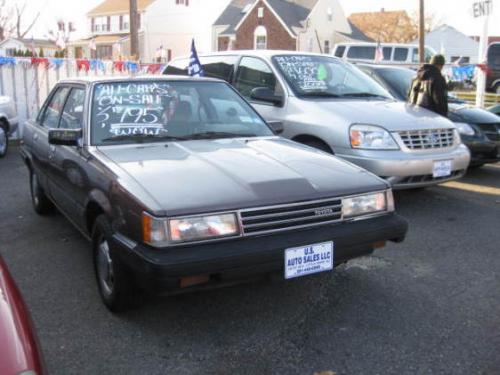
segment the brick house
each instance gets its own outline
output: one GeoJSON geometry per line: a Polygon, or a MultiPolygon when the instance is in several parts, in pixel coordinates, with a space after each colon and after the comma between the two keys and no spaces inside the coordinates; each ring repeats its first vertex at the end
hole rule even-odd
{"type": "Polygon", "coordinates": [[[239,50],[248,49],[275,49],[330,53],[332,48],[335,43],[348,41],[353,42],[370,40],[347,20],[338,0],[232,0],[214,24],[213,29],[213,49],[220,51],[235,49],[239,50]]]}

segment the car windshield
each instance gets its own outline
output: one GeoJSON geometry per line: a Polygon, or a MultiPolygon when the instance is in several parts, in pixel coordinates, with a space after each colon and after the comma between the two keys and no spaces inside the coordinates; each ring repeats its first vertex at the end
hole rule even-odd
{"type": "Polygon", "coordinates": [[[225,83],[202,81],[126,81],[101,83],[95,86],[92,102],[91,145],[102,145],[176,140],[207,139],[267,136],[273,135],[272,131],[250,106],[225,83]]]}
{"type": "Polygon", "coordinates": [[[383,81],[385,81],[387,84],[398,97],[396,99],[402,100],[406,100],[409,92],[411,84],[416,75],[416,72],[409,69],[392,69],[384,68],[377,70],[377,73],[383,81]]]}
{"type": "Polygon", "coordinates": [[[281,72],[289,84],[297,95],[303,97],[328,97],[332,98],[345,97],[360,97],[365,98],[370,97],[391,98],[390,94],[377,83],[351,64],[347,64],[337,59],[325,56],[305,55],[282,55],[273,57],[273,61],[275,65],[281,72]]]}

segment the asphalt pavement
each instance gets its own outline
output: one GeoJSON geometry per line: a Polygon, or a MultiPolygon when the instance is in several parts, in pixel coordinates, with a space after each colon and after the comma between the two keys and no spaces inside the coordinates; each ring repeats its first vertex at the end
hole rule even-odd
{"type": "Polygon", "coordinates": [[[89,243],[59,214],[42,218],[32,211],[29,193],[28,174],[15,148],[11,148],[8,157],[0,160],[0,250],[20,288],[33,317],[50,374],[308,374],[328,370],[343,374],[500,374],[500,163],[474,170],[458,183],[396,194],[397,210],[411,222],[407,240],[401,244],[391,244],[370,257],[354,260],[330,273],[289,281],[266,281],[188,295],[148,299],[143,307],[120,315],[113,315],[106,310],[99,298],[92,268],[89,243]]]}

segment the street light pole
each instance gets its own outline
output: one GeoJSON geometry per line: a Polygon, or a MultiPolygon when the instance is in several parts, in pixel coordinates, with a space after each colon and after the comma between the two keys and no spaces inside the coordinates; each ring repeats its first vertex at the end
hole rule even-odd
{"type": "Polygon", "coordinates": [[[138,26],[138,17],[139,17],[137,9],[137,0],[129,0],[130,8],[129,6],[130,17],[129,15],[130,21],[130,54],[133,59],[139,59],[139,49],[138,26]]]}
{"type": "Polygon", "coordinates": [[[419,0],[419,60],[421,64],[425,63],[425,17],[424,0],[419,0]]]}

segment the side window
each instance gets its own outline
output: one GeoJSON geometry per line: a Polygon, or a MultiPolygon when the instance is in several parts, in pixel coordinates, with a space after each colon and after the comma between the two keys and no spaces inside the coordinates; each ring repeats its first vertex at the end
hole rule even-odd
{"type": "Polygon", "coordinates": [[[383,60],[385,61],[389,61],[391,60],[392,48],[393,47],[383,47],[383,60]]]}
{"type": "Polygon", "coordinates": [[[60,87],[52,97],[45,110],[41,124],[45,127],[51,129],[58,127],[60,117],[69,89],[68,87],[60,87]]]}
{"type": "Polygon", "coordinates": [[[171,75],[180,75],[187,76],[188,74],[188,66],[189,62],[188,59],[178,59],[170,62],[164,72],[164,74],[171,75]]]}
{"type": "Polygon", "coordinates": [[[65,129],[80,129],[83,125],[83,112],[85,97],[85,90],[78,88],[73,88],[70,93],[66,102],[61,118],[59,127],[65,129]]]}
{"type": "Polygon", "coordinates": [[[394,51],[394,61],[398,61],[402,62],[407,61],[408,55],[408,48],[396,47],[394,51]]]}
{"type": "Polygon", "coordinates": [[[276,77],[269,66],[263,61],[257,58],[245,57],[240,62],[234,86],[245,98],[249,99],[252,89],[257,88],[266,87],[270,89],[277,95],[282,95],[283,91],[276,77]]]}
{"type": "Polygon", "coordinates": [[[233,74],[235,65],[237,60],[237,56],[213,56],[209,57],[204,57],[200,58],[203,68],[207,77],[216,78],[224,80],[230,82],[233,74]]]}
{"type": "Polygon", "coordinates": [[[349,58],[356,59],[375,60],[376,48],[375,46],[351,46],[348,51],[347,56],[349,58]]]}
{"type": "Polygon", "coordinates": [[[335,51],[335,56],[341,58],[345,55],[344,54],[346,47],[344,46],[338,46],[335,51]]]}

